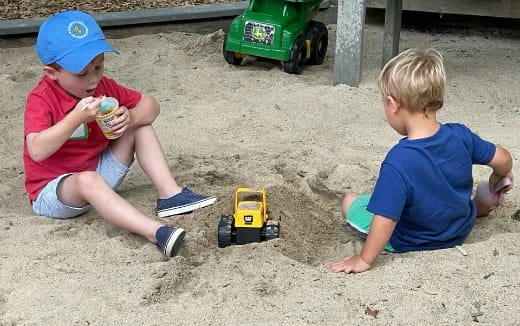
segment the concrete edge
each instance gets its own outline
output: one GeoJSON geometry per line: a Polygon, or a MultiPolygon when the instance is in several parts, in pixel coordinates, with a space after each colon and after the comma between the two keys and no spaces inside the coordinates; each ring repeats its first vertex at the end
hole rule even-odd
{"type": "MultiPolygon", "coordinates": [[[[92,15],[102,27],[132,25],[154,23],[161,23],[179,21],[198,20],[225,17],[231,17],[240,15],[248,6],[248,0],[241,2],[221,3],[213,4],[176,7],[137,10],[117,12],[98,13],[92,15]]],[[[47,17],[35,18],[7,20],[0,20],[0,36],[16,35],[34,33],[38,32],[39,27],[47,17]]],[[[323,0],[319,9],[325,9],[329,7],[329,0],[323,0]]]]}
{"type": "MultiPolygon", "coordinates": [[[[160,23],[176,21],[181,21],[236,16],[242,13],[248,5],[248,1],[244,2],[238,2],[203,5],[150,9],[92,14],[101,27],[142,24],[153,23],[160,23]]],[[[0,36],[24,34],[37,32],[40,26],[47,17],[36,18],[5,20],[0,20],[0,36]]]]}

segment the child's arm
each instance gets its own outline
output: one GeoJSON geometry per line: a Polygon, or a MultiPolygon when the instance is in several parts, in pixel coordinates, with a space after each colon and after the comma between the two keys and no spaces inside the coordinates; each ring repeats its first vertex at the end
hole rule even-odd
{"type": "Polygon", "coordinates": [[[112,122],[111,131],[116,134],[122,134],[129,128],[133,126],[141,126],[153,123],[159,113],[159,104],[153,98],[143,95],[142,97],[133,109],[129,110],[125,106],[120,106],[115,113],[118,117],[112,122]]]}
{"type": "Polygon", "coordinates": [[[28,151],[31,158],[37,162],[44,160],[56,152],[68,139],[73,132],[77,129],[80,124],[93,120],[98,112],[101,99],[96,99],[89,97],[79,101],[74,109],[63,119],[52,126],[46,129],[36,133],[30,133],[26,135],[26,142],[28,151]]]}
{"type": "Polygon", "coordinates": [[[512,186],[513,182],[513,176],[511,172],[512,166],[512,159],[510,153],[504,148],[497,146],[493,159],[487,164],[493,169],[488,182],[481,182],[477,187],[475,195],[473,199],[477,209],[477,217],[486,216],[504,201],[504,193],[508,191],[512,186]]]}
{"type": "Polygon", "coordinates": [[[502,192],[506,192],[511,188],[513,181],[513,176],[511,172],[512,168],[512,159],[511,155],[508,150],[497,145],[495,154],[491,161],[487,164],[493,169],[493,171],[489,178],[489,183],[490,191],[494,193],[495,188],[499,181],[508,176],[511,180],[511,185],[508,187],[503,189],[502,192]]]}
{"type": "Polygon", "coordinates": [[[388,242],[395,228],[397,221],[380,215],[374,215],[367,238],[360,255],[358,255],[347,257],[340,261],[330,265],[330,267],[333,272],[359,273],[369,270],[388,242]]]}
{"type": "Polygon", "coordinates": [[[129,110],[130,118],[130,126],[140,126],[150,124],[154,122],[160,111],[160,107],[157,101],[151,97],[143,95],[141,99],[133,109],[129,110]]]}

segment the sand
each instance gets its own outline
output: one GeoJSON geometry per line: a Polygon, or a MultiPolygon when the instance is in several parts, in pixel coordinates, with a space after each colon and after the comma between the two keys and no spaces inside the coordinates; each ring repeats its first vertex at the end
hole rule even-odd
{"type": "MultiPolygon", "coordinates": [[[[340,203],[345,191],[371,192],[384,153],[400,138],[385,121],[376,80],[380,67],[383,29],[381,24],[366,24],[363,82],[359,88],[332,86],[335,22],[328,22],[331,42],[324,65],[307,67],[301,76],[284,74],[276,64],[249,59],[240,68],[226,64],[220,51],[227,20],[198,33],[162,26],[128,30],[111,30],[107,34],[121,54],[106,55],[106,75],[156,98],[163,108],[160,117],[154,124],[177,182],[197,191],[218,196],[217,204],[190,214],[162,219],[187,230],[187,238],[179,256],[165,261],[155,247],[142,238],[108,224],[94,211],[72,220],[59,221],[33,215],[23,188],[22,141],[23,108],[26,96],[39,79],[42,70],[33,49],[34,37],[0,40],[1,147],[0,166],[0,325],[298,325],[302,324],[449,325],[470,325],[477,321],[491,325],[518,325],[520,291],[519,222],[511,218],[520,205],[519,189],[511,189],[503,206],[478,222],[463,247],[466,256],[456,249],[400,254],[382,254],[371,271],[357,275],[334,274],[328,270],[327,263],[359,251],[362,243],[341,218],[340,203]],[[281,222],[281,238],[273,241],[218,249],[216,238],[218,217],[232,212],[234,190],[240,186],[266,188],[271,216],[281,222]]],[[[433,46],[445,54],[448,82],[446,103],[438,118],[444,122],[463,122],[482,136],[508,148],[516,157],[520,144],[520,75],[519,38],[493,29],[403,29],[400,48],[433,46]]],[[[120,194],[149,216],[154,216],[156,191],[140,168],[136,165],[120,189],[120,194]]],[[[474,182],[484,181],[490,172],[487,167],[474,167],[474,182]]],[[[517,158],[513,172],[519,176],[517,158]]]]}

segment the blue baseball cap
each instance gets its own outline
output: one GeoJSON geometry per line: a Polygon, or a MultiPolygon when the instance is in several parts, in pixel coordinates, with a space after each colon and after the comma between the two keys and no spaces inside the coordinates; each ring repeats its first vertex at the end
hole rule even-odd
{"type": "Polygon", "coordinates": [[[64,11],[55,14],[44,22],[40,27],[36,43],[36,51],[40,59],[44,65],[56,63],[68,71],[75,73],[79,73],[98,55],[105,52],[118,52],[107,41],[100,27],[91,15],[81,11],[64,11]]]}

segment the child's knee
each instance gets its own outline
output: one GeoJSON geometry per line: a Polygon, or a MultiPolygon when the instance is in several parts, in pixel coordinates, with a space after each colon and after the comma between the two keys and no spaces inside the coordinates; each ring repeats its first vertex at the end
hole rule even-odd
{"type": "Polygon", "coordinates": [[[342,212],[344,216],[347,212],[352,203],[359,195],[358,193],[348,192],[345,196],[342,203],[342,212]]]}
{"type": "Polygon", "coordinates": [[[93,187],[95,187],[101,183],[105,182],[103,178],[99,173],[92,171],[83,171],[85,172],[80,172],[75,174],[75,182],[78,188],[81,189],[96,189],[93,187]]]}

